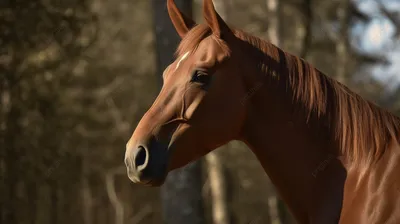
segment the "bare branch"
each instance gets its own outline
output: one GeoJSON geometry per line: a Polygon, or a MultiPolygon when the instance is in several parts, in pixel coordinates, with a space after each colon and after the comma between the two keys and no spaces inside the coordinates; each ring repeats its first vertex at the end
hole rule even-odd
{"type": "Polygon", "coordinates": [[[115,224],[123,224],[124,218],[124,209],[123,204],[118,198],[115,190],[114,179],[115,175],[120,174],[121,174],[125,171],[125,167],[118,167],[118,168],[111,170],[107,172],[105,178],[106,188],[109,199],[115,210],[115,224]]]}
{"type": "Polygon", "coordinates": [[[112,97],[108,97],[106,100],[107,103],[109,107],[115,122],[117,130],[122,133],[124,133],[129,130],[130,125],[129,124],[123,117],[121,112],[117,107],[112,97]]]}
{"type": "Polygon", "coordinates": [[[130,224],[138,224],[142,222],[145,218],[147,216],[152,213],[151,205],[147,204],[132,217],[129,221],[130,224]]]}
{"type": "Polygon", "coordinates": [[[364,22],[367,22],[371,20],[371,17],[365,13],[359,10],[354,1],[352,1],[351,0],[349,8],[351,16],[358,19],[364,22]]]}

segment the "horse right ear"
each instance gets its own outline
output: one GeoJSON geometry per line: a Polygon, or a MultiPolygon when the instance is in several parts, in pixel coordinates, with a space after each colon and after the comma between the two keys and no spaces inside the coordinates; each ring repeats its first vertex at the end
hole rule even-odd
{"type": "Polygon", "coordinates": [[[203,15],[214,35],[221,39],[223,36],[232,32],[229,27],[216,11],[212,0],[204,0],[203,7],[203,15]]]}
{"type": "Polygon", "coordinates": [[[168,0],[167,3],[168,12],[171,20],[177,32],[181,38],[182,38],[188,33],[190,29],[194,27],[196,24],[193,20],[185,16],[177,7],[174,1],[175,0],[168,0]]]}

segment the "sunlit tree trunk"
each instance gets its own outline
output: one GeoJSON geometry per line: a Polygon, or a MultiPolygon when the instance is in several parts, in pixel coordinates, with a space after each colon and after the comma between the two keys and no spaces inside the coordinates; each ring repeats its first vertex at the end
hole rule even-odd
{"type": "Polygon", "coordinates": [[[340,82],[344,84],[348,81],[346,76],[347,70],[347,62],[349,59],[349,36],[350,10],[349,12],[350,6],[350,0],[340,0],[340,4],[337,10],[337,13],[339,25],[339,33],[337,42],[336,47],[337,60],[336,73],[336,79],[340,82]]]}
{"type": "MultiPolygon", "coordinates": [[[[82,187],[81,185],[82,201],[83,211],[82,212],[84,224],[93,224],[93,212],[92,214],[93,200],[92,191],[88,177],[89,176],[87,160],[86,159],[87,153],[87,149],[84,149],[82,161],[82,168],[81,181],[82,187]]],[[[108,187],[107,184],[106,187],[108,187]]]]}
{"type": "MultiPolygon", "coordinates": [[[[163,219],[165,224],[201,224],[205,223],[202,200],[202,193],[201,166],[200,161],[196,161],[180,169],[170,172],[164,184],[161,188],[162,203],[163,209],[163,219]]],[[[161,79],[163,70],[173,61],[173,55],[180,40],[169,18],[165,0],[152,0],[156,41],[157,61],[157,73],[160,78],[160,87],[161,85],[161,79]]],[[[192,1],[188,0],[175,0],[178,7],[188,16],[192,16],[192,1]]]]}
{"type": "MultiPolygon", "coordinates": [[[[267,31],[269,41],[279,47],[281,43],[280,39],[279,30],[279,4],[278,0],[267,0],[268,18],[268,33],[267,31]]],[[[270,219],[270,223],[273,224],[280,224],[282,223],[280,215],[283,211],[280,211],[280,204],[284,203],[278,198],[276,192],[271,192],[269,197],[268,199],[268,203],[270,219]]]]}
{"type": "Polygon", "coordinates": [[[268,16],[268,37],[269,41],[278,46],[280,45],[279,34],[279,9],[278,0],[267,0],[268,16]]]}
{"type": "MultiPolygon", "coordinates": [[[[218,154],[216,150],[211,152],[205,156],[205,160],[207,167],[207,178],[209,186],[210,191],[211,199],[212,216],[213,224],[230,224],[230,215],[228,211],[227,200],[227,192],[224,173],[222,164],[218,154]]],[[[214,4],[216,10],[222,18],[226,21],[228,21],[228,1],[218,0],[213,0],[214,4]]],[[[229,144],[222,147],[226,148],[229,147],[229,144]]]]}

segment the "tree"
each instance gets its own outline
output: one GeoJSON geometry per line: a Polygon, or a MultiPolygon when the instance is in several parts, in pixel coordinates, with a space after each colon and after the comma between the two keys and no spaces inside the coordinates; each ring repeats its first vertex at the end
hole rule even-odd
{"type": "MultiPolygon", "coordinates": [[[[279,4],[278,0],[267,0],[267,5],[269,17],[268,24],[268,39],[269,41],[277,46],[280,46],[279,23],[279,14],[280,16],[279,4]]],[[[282,224],[281,215],[283,212],[281,210],[283,202],[278,198],[276,193],[272,192],[268,199],[269,210],[270,220],[271,224],[282,224]]]]}
{"type": "MultiPolygon", "coordinates": [[[[205,160],[207,165],[208,176],[208,180],[212,204],[212,219],[214,224],[230,224],[230,214],[228,210],[227,199],[227,187],[225,181],[224,168],[218,154],[218,150],[214,150],[205,156],[205,160]]],[[[226,21],[228,21],[228,10],[227,3],[220,0],[213,0],[215,9],[222,18],[226,21]]],[[[228,148],[230,144],[222,147],[224,148],[228,148]]]]}
{"type": "MultiPolygon", "coordinates": [[[[195,161],[180,169],[170,172],[164,184],[161,188],[163,211],[163,219],[166,224],[185,224],[190,223],[196,224],[205,223],[204,219],[202,199],[201,161],[195,161]]],[[[173,61],[173,56],[180,39],[175,30],[169,18],[165,0],[153,0],[154,30],[156,38],[157,64],[157,73],[161,78],[164,69],[173,61]]],[[[175,0],[176,4],[180,8],[182,12],[188,16],[192,16],[192,1],[186,0],[175,0]]],[[[162,78],[158,84],[160,86],[162,78]]]]}
{"type": "Polygon", "coordinates": [[[349,38],[350,8],[350,0],[341,0],[338,8],[337,15],[340,28],[339,35],[337,41],[336,47],[338,66],[337,64],[336,78],[338,81],[344,84],[346,83],[348,68],[347,70],[347,66],[349,46],[349,38]]]}

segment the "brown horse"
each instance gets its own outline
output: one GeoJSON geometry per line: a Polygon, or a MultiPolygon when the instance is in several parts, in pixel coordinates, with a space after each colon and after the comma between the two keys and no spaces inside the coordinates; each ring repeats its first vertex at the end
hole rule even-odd
{"type": "Polygon", "coordinates": [[[398,142],[400,119],[362,98],[341,84],[330,78],[303,60],[286,52],[271,44],[241,31],[229,27],[215,11],[212,0],[204,0],[203,13],[206,23],[198,25],[180,12],[172,0],[167,0],[169,15],[182,40],[177,51],[177,60],[167,67],[163,75],[164,85],[153,105],[142,118],[127,145],[125,160],[129,177],[133,182],[151,186],[160,186],[169,172],[199,158],[216,148],[234,139],[244,141],[255,154],[282,197],[299,223],[346,223],[351,224],[400,223],[400,151],[398,142]]]}

